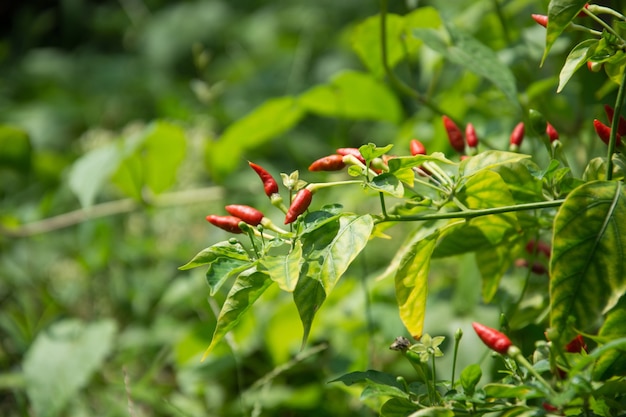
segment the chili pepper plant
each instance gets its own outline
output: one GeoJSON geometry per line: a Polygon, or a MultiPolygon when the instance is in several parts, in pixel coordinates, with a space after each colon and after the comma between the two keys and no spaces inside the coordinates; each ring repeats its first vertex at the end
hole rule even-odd
{"type": "MultiPolygon", "coordinates": [[[[251,161],[250,165],[259,176],[258,190],[265,193],[284,221],[273,223],[267,215],[233,201],[226,208],[230,216],[212,212],[206,220],[237,235],[203,249],[180,269],[204,267],[211,294],[230,284],[206,357],[272,285],[292,296],[302,324],[302,342],[305,346],[317,314],[348,268],[372,241],[384,238],[387,231],[400,227],[404,241],[388,266],[386,284],[394,287],[398,312],[407,332],[385,345],[405,357],[412,376],[390,374],[384,369],[348,373],[333,382],[365,385],[364,396],[379,398],[382,416],[525,415],[582,415],[617,416],[626,413],[626,194],[623,183],[626,163],[620,138],[626,83],[626,18],[614,9],[577,0],[552,0],[546,14],[532,17],[546,27],[544,62],[550,60],[549,50],[566,29],[584,32],[587,38],[572,49],[560,73],[560,92],[576,70],[600,66],[617,89],[616,102],[607,104],[607,123],[594,121],[599,140],[606,144],[605,156],[590,159],[580,177],[573,174],[556,126],[535,109],[526,109],[519,120],[511,120],[510,142],[498,144],[483,137],[471,120],[456,120],[443,109],[437,109],[449,146],[428,153],[420,138],[412,138],[405,149],[366,143],[357,148],[340,148],[333,154],[311,159],[307,173],[295,166],[291,173],[270,172],[251,161]],[[472,327],[498,363],[499,374],[483,377],[484,357],[474,357],[474,363],[455,373],[456,359],[469,341],[460,328],[447,350],[442,348],[445,336],[431,336],[425,322],[431,262],[436,252],[438,258],[472,253],[481,276],[482,303],[492,303],[508,269],[525,268],[527,284],[533,279],[541,299],[533,323],[544,330],[536,341],[516,340],[515,333],[527,285],[522,289],[518,301],[502,311],[499,330],[477,322],[472,327]],[[378,208],[368,212],[345,211],[341,201],[327,201],[328,188],[359,188],[378,208]],[[437,363],[444,354],[454,356],[451,376],[437,374],[437,363]],[[533,154],[521,152],[529,141],[537,145],[533,154]],[[333,177],[319,177],[319,171],[333,171],[333,177]]],[[[381,57],[388,81],[401,92],[416,98],[417,94],[392,71],[386,47],[386,1],[381,1],[381,57]]],[[[447,25],[452,41],[458,34],[447,25]]],[[[416,33],[427,39],[431,34],[422,30],[416,33]]]]}

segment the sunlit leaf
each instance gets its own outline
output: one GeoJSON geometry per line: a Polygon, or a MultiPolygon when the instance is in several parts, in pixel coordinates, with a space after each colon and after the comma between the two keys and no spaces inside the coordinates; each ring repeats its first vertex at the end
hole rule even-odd
{"type": "Polygon", "coordinates": [[[117,169],[123,157],[116,145],[114,144],[92,150],[80,157],[73,165],[70,171],[68,180],[70,188],[80,201],[82,207],[88,207],[92,205],[98,193],[117,169]]]}
{"type": "Polygon", "coordinates": [[[420,410],[409,415],[408,417],[454,417],[455,415],[454,411],[448,408],[442,407],[429,407],[420,410]]]}
{"type": "Polygon", "coordinates": [[[623,243],[626,238],[626,197],[622,184],[618,182],[595,181],[582,185],[571,193],[560,208],[554,221],[554,231],[550,269],[551,325],[564,341],[573,335],[572,327],[582,331],[589,330],[603,312],[613,307],[617,301],[626,291],[626,247],[623,243]]]}
{"type": "Polygon", "coordinates": [[[430,267],[431,256],[438,238],[443,234],[450,231],[454,226],[464,222],[459,220],[451,220],[443,221],[426,221],[410,238],[407,249],[402,254],[395,276],[396,299],[399,307],[400,317],[406,328],[415,339],[419,339],[422,334],[424,324],[426,301],[428,290],[428,275],[430,267]]]}
{"type": "Polygon", "coordinates": [[[460,175],[468,177],[477,173],[483,170],[491,170],[501,165],[512,164],[531,157],[528,155],[518,153],[494,150],[487,150],[462,161],[459,168],[460,175]]]}
{"type": "Polygon", "coordinates": [[[401,198],[404,196],[404,188],[402,184],[394,174],[388,173],[383,173],[373,178],[371,182],[367,184],[371,189],[388,194],[394,197],[401,198]]]}
{"type": "MultiPolygon", "coordinates": [[[[466,181],[465,186],[458,196],[459,200],[469,209],[484,209],[514,205],[515,203],[504,182],[498,174],[492,171],[482,170],[475,173],[466,181]]],[[[517,217],[515,213],[511,212],[488,215],[471,219],[469,222],[470,226],[478,227],[487,240],[493,244],[499,243],[506,235],[517,231],[517,217]]]]}
{"type": "Polygon", "coordinates": [[[594,39],[587,39],[575,46],[570,52],[563,67],[562,68],[559,77],[559,85],[557,89],[557,93],[561,92],[571,77],[580,67],[584,65],[589,57],[592,56],[599,41],[594,39]]]}
{"type": "Polygon", "coordinates": [[[277,283],[280,288],[284,291],[293,292],[296,286],[300,272],[302,261],[303,263],[302,252],[302,245],[301,241],[296,241],[288,254],[275,256],[264,256],[260,261],[261,266],[266,270],[272,280],[277,283]]]}
{"type": "Polygon", "coordinates": [[[355,384],[365,384],[370,391],[362,393],[362,398],[369,396],[382,396],[380,395],[402,398],[409,398],[409,394],[405,392],[402,385],[397,380],[395,376],[375,370],[370,370],[362,372],[358,371],[343,375],[340,377],[329,382],[341,382],[348,386],[355,384]]]}
{"type": "Polygon", "coordinates": [[[514,385],[495,383],[489,383],[491,384],[486,384],[483,388],[487,396],[495,398],[512,398],[516,399],[538,397],[536,396],[541,396],[541,393],[527,386],[523,385],[514,385]]]}
{"type": "Polygon", "coordinates": [[[117,326],[110,320],[106,320],[85,324],[75,320],[64,320],[55,324],[48,330],[40,333],[31,346],[25,357],[23,364],[24,375],[26,382],[26,392],[31,402],[33,413],[40,417],[52,417],[60,415],[67,404],[80,389],[87,384],[91,376],[102,364],[112,348],[117,326]]]}
{"type": "Polygon", "coordinates": [[[222,340],[224,336],[238,324],[244,314],[251,308],[254,303],[273,282],[266,273],[250,270],[249,273],[243,273],[238,276],[230,290],[220,312],[210,345],[203,354],[202,361],[206,358],[217,344],[222,340]]]}
{"type": "Polygon", "coordinates": [[[506,241],[499,245],[482,248],[475,252],[476,263],[480,272],[482,280],[481,291],[483,301],[487,303],[491,302],[497,291],[502,277],[511,266],[514,260],[514,251],[510,242],[506,241]]]}
{"type": "Polygon", "coordinates": [[[309,265],[307,274],[320,282],[328,295],[351,263],[366,245],[373,228],[373,220],[371,216],[341,215],[336,227],[331,224],[324,228],[316,229],[315,233],[304,235],[305,255],[309,265]]]}
{"type": "Polygon", "coordinates": [[[398,123],[402,116],[402,110],[397,98],[386,85],[369,74],[352,71],[345,71],[332,78],[331,83],[316,86],[303,93],[298,99],[299,104],[308,111],[324,116],[350,119],[377,120],[398,123]]]}
{"type": "Polygon", "coordinates": [[[232,243],[228,241],[222,241],[202,250],[187,263],[177,268],[180,270],[186,270],[209,264],[214,261],[219,257],[225,257],[243,261],[247,261],[250,260],[248,255],[243,246],[238,242],[232,243]]]}
{"type": "Polygon", "coordinates": [[[584,7],[586,0],[551,0],[548,7],[548,22],[546,32],[546,40],[544,53],[541,62],[543,64],[551,48],[556,40],[570,23],[584,7]]]}

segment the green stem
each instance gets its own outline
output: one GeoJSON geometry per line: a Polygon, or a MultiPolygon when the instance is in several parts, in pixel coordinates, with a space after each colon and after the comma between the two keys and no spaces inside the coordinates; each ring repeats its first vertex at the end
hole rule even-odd
{"type": "MultiPolygon", "coordinates": [[[[594,14],[583,8],[588,16],[605,29],[623,42],[624,40],[614,29],[603,20],[594,14]]],[[[591,32],[592,30],[586,27],[574,24],[570,24],[574,29],[581,30],[580,28],[582,27],[591,32]]],[[[597,36],[601,36],[601,32],[594,31],[597,36]]]]}
{"type": "Polygon", "coordinates": [[[338,181],[323,183],[309,183],[306,187],[310,191],[313,193],[320,189],[325,188],[342,185],[360,184],[363,182],[360,180],[347,180],[345,181],[338,181]]]}
{"type": "Polygon", "coordinates": [[[511,346],[507,354],[517,362],[526,368],[530,374],[531,374],[548,390],[551,395],[555,396],[557,394],[552,387],[534,368],[522,354],[519,348],[511,346]]]}
{"type": "Polygon", "coordinates": [[[392,86],[401,93],[416,100],[436,113],[440,115],[446,114],[442,110],[421,93],[409,86],[397,77],[395,73],[391,69],[388,62],[387,37],[386,19],[388,7],[388,0],[380,0],[380,14],[381,18],[380,23],[381,53],[382,64],[385,72],[392,86]]]}
{"type": "Polygon", "coordinates": [[[457,359],[460,342],[461,339],[463,334],[463,333],[460,327],[455,333],[455,340],[453,356],[452,372],[450,389],[454,389],[455,381],[455,375],[457,359]]]}
{"type": "Polygon", "coordinates": [[[607,152],[607,165],[606,176],[607,180],[611,180],[613,172],[613,164],[612,157],[615,152],[617,137],[617,131],[623,103],[624,101],[626,86],[626,72],[625,70],[618,92],[614,109],[614,116],[611,125],[611,132],[607,152]]]}
{"type": "MultiPolygon", "coordinates": [[[[435,357],[434,352],[431,356],[432,360],[432,389],[434,393],[437,393],[436,382],[437,381],[436,376],[436,372],[435,357]]],[[[431,403],[431,405],[434,405],[432,402],[431,403]]],[[[436,397],[436,395],[433,396],[436,397]]]]}
{"type": "Polygon", "coordinates": [[[493,3],[496,14],[503,31],[504,39],[505,37],[506,44],[511,44],[511,41],[506,22],[506,20],[502,11],[502,8],[498,0],[493,0],[493,3]]]}
{"type": "Polygon", "coordinates": [[[423,214],[419,215],[408,216],[390,215],[376,221],[380,223],[388,221],[394,221],[398,222],[405,221],[421,221],[443,219],[451,219],[460,218],[469,219],[482,216],[494,214],[499,214],[518,211],[557,207],[561,205],[566,199],[557,199],[559,200],[544,201],[540,202],[520,204],[516,205],[491,208],[452,212],[423,214]]]}
{"type": "Polygon", "coordinates": [[[386,206],[384,196],[385,195],[381,192],[379,192],[379,196],[381,207],[382,213],[384,217],[387,217],[388,215],[386,210],[386,206]]]}

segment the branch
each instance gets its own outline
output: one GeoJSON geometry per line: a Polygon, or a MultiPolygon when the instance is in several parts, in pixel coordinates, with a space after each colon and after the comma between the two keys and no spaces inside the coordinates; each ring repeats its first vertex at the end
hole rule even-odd
{"type": "MultiPolygon", "coordinates": [[[[99,218],[132,212],[146,205],[133,199],[127,198],[98,204],[90,207],[77,210],[23,225],[16,228],[8,228],[0,225],[0,235],[16,238],[28,237],[39,234],[47,233],[99,218]]],[[[160,207],[168,207],[216,200],[222,197],[222,187],[208,187],[204,188],[166,193],[146,199],[149,206],[160,207]]]]}

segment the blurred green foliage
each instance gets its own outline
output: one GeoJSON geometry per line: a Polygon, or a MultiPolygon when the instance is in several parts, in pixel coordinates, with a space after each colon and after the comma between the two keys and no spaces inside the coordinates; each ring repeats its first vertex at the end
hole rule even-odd
{"type": "MultiPolygon", "coordinates": [[[[412,137],[420,137],[430,150],[449,151],[438,114],[432,108],[392,90],[372,56],[378,49],[368,18],[379,12],[376,2],[321,0],[166,1],[162,0],[62,1],[42,0],[1,4],[0,64],[0,415],[36,416],[373,415],[377,405],[359,401],[357,390],[326,382],[348,371],[387,368],[399,374],[410,372],[387,347],[404,330],[399,320],[392,286],[379,278],[402,240],[399,231],[390,231],[391,240],[372,242],[318,314],[307,347],[300,354],[301,326],[290,298],[269,289],[255,309],[202,364],[199,360],[215,328],[215,318],[226,292],[210,299],[202,271],[181,272],[176,269],[198,250],[227,236],[207,226],[202,217],[230,203],[251,204],[270,214],[270,206],[246,160],[262,163],[273,172],[304,171],[311,161],[336,149],[372,142],[404,151],[412,137]],[[338,92],[346,96],[340,111],[326,99],[338,92]]],[[[425,5],[435,7],[443,19],[492,51],[514,76],[518,103],[477,69],[470,71],[458,59],[437,53],[436,40],[410,46],[411,55],[395,71],[447,114],[474,123],[486,144],[506,146],[506,133],[522,118],[521,109],[536,108],[558,129],[575,171],[603,150],[592,136],[591,122],[611,93],[598,73],[576,72],[566,90],[557,96],[558,71],[571,43],[556,41],[544,66],[539,67],[546,32],[529,18],[531,12],[545,13],[547,1],[454,0],[394,2],[390,11],[402,17],[425,5]]],[[[494,321],[498,310],[478,305],[480,276],[471,258],[458,261],[434,260],[428,322],[429,333],[449,335],[469,323],[469,313],[494,321]]],[[[329,190],[324,198],[358,207],[368,203],[357,195],[329,190]]],[[[498,300],[511,299],[524,273],[512,270],[498,300]]],[[[478,357],[479,347],[466,344],[467,357],[478,357]]],[[[524,152],[532,153],[540,148],[529,141],[524,152]]],[[[529,307],[527,325],[536,311],[529,307]]],[[[421,31],[430,27],[417,19],[421,31]]]]}

